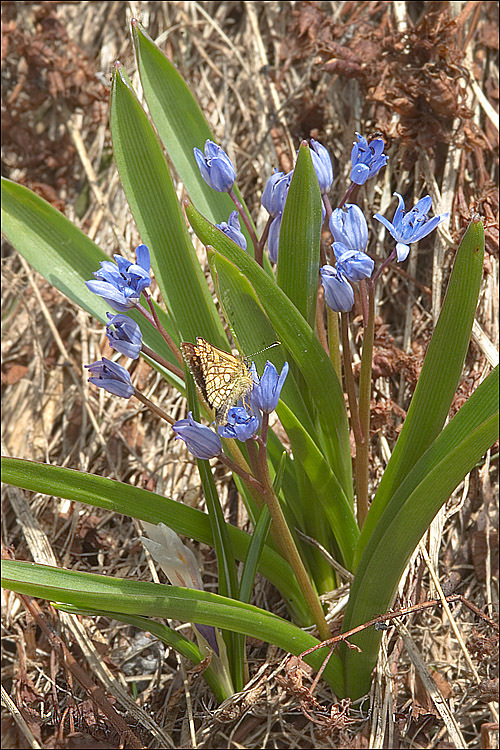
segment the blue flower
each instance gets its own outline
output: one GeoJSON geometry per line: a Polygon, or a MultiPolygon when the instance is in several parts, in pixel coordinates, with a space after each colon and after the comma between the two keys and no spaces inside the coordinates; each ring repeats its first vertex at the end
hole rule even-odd
{"type": "Polygon", "coordinates": [[[137,359],[142,347],[142,335],[140,327],[134,320],[123,314],[116,314],[106,313],[109,321],[106,327],[106,333],[110,347],[127,356],[133,359],[137,359]]]}
{"type": "Polygon", "coordinates": [[[331,159],[328,150],[319,142],[311,138],[310,145],[310,151],[314,168],[318,178],[321,193],[326,193],[330,190],[333,179],[333,171],[331,159]]]}
{"type": "Polygon", "coordinates": [[[244,250],[246,250],[247,245],[247,241],[244,235],[241,231],[239,218],[238,215],[238,211],[234,210],[230,215],[227,223],[223,222],[216,224],[216,227],[226,234],[226,235],[244,250]]]}
{"type": "Polygon", "coordinates": [[[97,281],[89,281],[85,282],[89,290],[104,298],[113,309],[123,313],[136,306],[144,289],[151,284],[150,273],[150,254],[146,245],[142,244],[136,248],[137,263],[132,263],[120,255],[114,255],[116,263],[109,261],[101,261],[101,269],[93,273],[97,281]]]}
{"type": "Polygon", "coordinates": [[[219,436],[208,427],[197,422],[193,418],[191,410],[187,419],[182,419],[177,421],[172,428],[176,434],[176,438],[184,440],[188,449],[195,457],[206,460],[214,457],[220,454],[222,450],[222,444],[219,436]]]}
{"type": "Polygon", "coordinates": [[[338,271],[348,278],[351,282],[358,282],[366,278],[370,278],[374,269],[374,261],[365,253],[347,249],[341,242],[334,242],[332,245],[335,255],[337,263],[336,267],[338,271]]]}
{"type": "Polygon", "coordinates": [[[89,378],[89,382],[115,395],[128,399],[133,395],[134,391],[129,372],[122,366],[103,357],[102,360],[85,366],[93,376],[89,378]]]}
{"type": "Polygon", "coordinates": [[[289,367],[288,362],[284,363],[282,370],[278,377],[276,366],[267,360],[262,376],[259,379],[254,368],[253,371],[254,385],[250,397],[250,402],[253,408],[257,408],[266,413],[270,413],[276,409],[280,396],[281,391],[288,373],[289,367]]]}
{"type": "Polygon", "coordinates": [[[277,263],[278,257],[279,243],[279,239],[281,224],[282,216],[281,214],[272,220],[269,230],[267,242],[268,244],[268,253],[271,263],[277,263]]]}
{"type": "Polygon", "coordinates": [[[335,241],[343,244],[347,249],[357,251],[365,251],[368,240],[368,226],[363,212],[359,206],[355,204],[346,204],[344,209],[340,208],[335,209],[330,216],[329,225],[330,229],[335,241]]]}
{"type": "Polygon", "coordinates": [[[275,171],[273,175],[269,178],[264,189],[261,199],[262,204],[269,214],[275,218],[282,214],[285,204],[289,187],[293,174],[293,169],[287,173],[275,171]]]}
{"type": "Polygon", "coordinates": [[[358,185],[363,185],[367,180],[375,175],[380,169],[386,165],[388,158],[383,152],[385,145],[382,139],[378,138],[373,140],[368,143],[366,139],[357,132],[358,143],[354,143],[351,153],[351,180],[358,185]]]}
{"type": "Polygon", "coordinates": [[[448,217],[448,213],[437,215],[430,219],[427,215],[431,208],[432,200],[429,194],[420,199],[414,207],[406,213],[403,199],[400,194],[394,193],[398,198],[399,205],[395,212],[392,223],[386,218],[377,213],[374,217],[384,225],[396,242],[397,261],[401,262],[405,260],[409,253],[411,243],[416,242],[426,236],[448,217]]]}
{"type": "Polygon", "coordinates": [[[256,414],[248,413],[244,407],[240,406],[236,406],[229,409],[227,417],[227,424],[218,427],[218,434],[223,437],[237,439],[241,441],[245,441],[251,438],[260,429],[260,419],[256,414]]]}
{"type": "Polygon", "coordinates": [[[327,264],[320,269],[321,280],[324,290],[325,300],[328,306],[333,310],[337,312],[347,312],[351,310],[354,304],[354,294],[352,286],[344,275],[337,268],[327,264]]]}
{"type": "Polygon", "coordinates": [[[234,167],[228,156],[222,148],[211,140],[207,139],[204,148],[205,154],[198,148],[193,149],[195,158],[202,177],[207,184],[215,190],[219,192],[229,192],[233,187],[236,175],[234,167]]]}

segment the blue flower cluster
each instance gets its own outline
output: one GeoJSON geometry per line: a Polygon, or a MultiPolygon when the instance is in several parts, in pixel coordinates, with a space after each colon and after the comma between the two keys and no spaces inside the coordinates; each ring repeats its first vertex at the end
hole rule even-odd
{"type": "MultiPolygon", "coordinates": [[[[150,271],[150,256],[148,247],[142,243],[136,249],[136,263],[132,263],[120,255],[114,255],[116,263],[109,261],[101,261],[101,268],[93,274],[97,280],[85,282],[89,290],[105,299],[113,309],[118,310],[119,314],[106,313],[109,321],[106,327],[106,334],[111,348],[133,359],[137,359],[142,348],[142,335],[139,325],[133,320],[123,313],[137,306],[143,291],[151,284],[150,271]]],[[[88,381],[115,395],[130,398],[134,390],[127,370],[118,364],[104,358],[102,360],[87,366],[93,376],[88,381]]]]}
{"type": "MultiPolygon", "coordinates": [[[[108,321],[106,332],[111,348],[133,359],[138,357],[142,347],[142,336],[138,324],[123,313],[140,306],[140,296],[151,283],[149,248],[143,243],[136,248],[136,262],[132,263],[120,255],[114,255],[115,262],[103,261],[99,270],[94,273],[95,280],[85,282],[89,290],[103,297],[118,314],[107,313],[108,321]]],[[[331,246],[336,265],[325,264],[319,271],[327,305],[334,311],[349,312],[354,304],[353,284],[372,277],[375,262],[367,255],[368,227],[364,214],[358,205],[352,203],[331,212],[329,227],[334,240],[331,246]]],[[[253,365],[254,384],[247,410],[241,403],[229,409],[227,423],[218,429],[218,434],[193,420],[191,412],[188,419],[178,421],[174,428],[196,457],[211,458],[221,452],[220,436],[247,440],[257,433],[262,423],[262,412],[269,413],[275,409],[288,371],[287,362],[279,376],[273,364],[267,362],[260,380],[253,365]]],[[[396,241],[396,245],[389,259],[405,260],[410,250],[410,244],[424,238],[448,217],[447,213],[429,217],[432,201],[429,195],[424,196],[406,213],[402,195],[395,193],[399,201],[392,222],[378,213],[373,217],[382,223],[396,241]]],[[[276,171],[268,180],[262,195],[262,204],[272,219],[269,230],[268,247],[271,262],[277,263],[281,222],[288,192],[293,175],[292,170],[286,173],[276,171]]],[[[202,177],[208,185],[220,192],[232,192],[235,180],[235,169],[224,149],[207,139],[203,152],[195,147],[194,155],[202,177]]],[[[351,155],[351,181],[361,186],[387,164],[383,140],[378,138],[369,142],[357,132],[351,155]]],[[[122,366],[104,359],[87,366],[91,374],[89,381],[113,394],[129,399],[134,391],[128,371],[122,366]]],[[[322,195],[326,197],[333,181],[333,168],[328,150],[318,141],[311,139],[310,152],[322,195]]],[[[246,239],[241,229],[237,211],[232,211],[228,221],[215,225],[242,248],[246,250],[246,239]]]]}
{"type": "Polygon", "coordinates": [[[150,256],[148,247],[142,243],[136,249],[136,264],[132,263],[120,255],[114,255],[116,263],[109,261],[101,261],[101,269],[93,273],[97,281],[87,281],[86,285],[89,290],[104,298],[115,311],[126,312],[137,305],[144,290],[151,284],[150,273],[150,256]]]}
{"type": "Polygon", "coordinates": [[[267,360],[262,377],[258,377],[254,363],[251,368],[254,384],[250,395],[248,411],[241,403],[229,409],[227,423],[219,427],[216,433],[208,427],[195,421],[190,411],[187,419],[177,421],[173,426],[178,439],[184,440],[189,451],[196,457],[200,459],[207,459],[212,458],[220,454],[222,450],[221,437],[236,439],[243,441],[250,439],[259,431],[262,423],[262,412],[269,413],[276,409],[289,367],[286,361],[279,376],[276,367],[267,360]]]}
{"type": "Polygon", "coordinates": [[[346,204],[345,209],[335,209],[332,213],[329,223],[330,230],[334,239],[332,246],[336,261],[336,267],[326,264],[320,269],[321,279],[327,305],[333,310],[339,312],[347,312],[351,310],[354,304],[354,295],[353,288],[349,282],[358,282],[363,279],[370,278],[374,267],[374,261],[364,252],[368,242],[368,226],[362,210],[355,204],[346,204]]]}
{"type": "Polygon", "coordinates": [[[354,143],[351,153],[351,181],[361,186],[370,178],[376,175],[380,169],[387,165],[388,157],[383,153],[385,146],[383,141],[380,137],[369,142],[360,134],[356,133],[358,142],[354,143]]]}

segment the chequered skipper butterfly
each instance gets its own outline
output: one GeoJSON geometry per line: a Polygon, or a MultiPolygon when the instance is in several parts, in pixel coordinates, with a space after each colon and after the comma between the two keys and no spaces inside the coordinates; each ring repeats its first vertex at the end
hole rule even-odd
{"type": "Polygon", "coordinates": [[[216,426],[226,423],[228,410],[241,398],[247,397],[253,388],[253,379],[251,374],[248,359],[234,355],[217,348],[202,338],[197,337],[197,345],[187,342],[181,342],[181,350],[196,383],[208,404],[216,411],[216,426]]]}
{"type": "MultiPolygon", "coordinates": [[[[181,351],[199,389],[210,406],[215,409],[217,426],[226,424],[228,411],[241,398],[245,402],[253,388],[253,381],[248,358],[231,354],[212,345],[201,337],[197,337],[197,345],[187,342],[181,342],[181,351]]],[[[281,344],[276,342],[266,349],[281,344]]]]}

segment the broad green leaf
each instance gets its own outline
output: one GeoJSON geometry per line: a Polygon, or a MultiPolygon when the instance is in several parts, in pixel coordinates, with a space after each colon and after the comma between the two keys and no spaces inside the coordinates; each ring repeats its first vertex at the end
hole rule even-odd
{"type": "MultiPolygon", "coordinates": [[[[73,470],[20,459],[2,457],[2,478],[4,482],[25,489],[101,507],[155,524],[164,523],[178,533],[213,547],[214,541],[210,521],[207,514],[163,496],[110,479],[96,476],[73,470]]],[[[265,545],[259,570],[282,594],[298,622],[309,624],[311,620],[309,612],[294,576],[288,564],[281,556],[265,545]]],[[[250,535],[229,524],[227,528],[235,554],[240,560],[244,560],[250,543],[250,535]]]]}
{"type": "Polygon", "coordinates": [[[458,250],[442,310],[426,354],[424,364],[403,426],[371,506],[361,534],[355,560],[356,565],[391,496],[421,456],[440,432],[446,420],[461,374],[469,343],[479,292],[482,275],[484,250],[484,231],[481,222],[471,222],[458,250]]]}
{"type": "Polygon", "coordinates": [[[310,326],[284,293],[253,259],[206,221],[192,206],[188,204],[186,211],[192,226],[204,244],[212,246],[240,269],[252,286],[257,296],[280,340],[292,356],[311,391],[311,397],[316,405],[321,432],[322,447],[326,450],[329,462],[349,501],[353,493],[349,433],[344,399],[337,376],[329,359],[310,326]]]}
{"type": "MultiPolygon", "coordinates": [[[[132,21],[132,29],[138,68],[145,98],[157,131],[177,172],[191,199],[204,216],[209,217],[213,224],[227,221],[235,206],[227,193],[219,193],[208,186],[202,178],[194,158],[193,148],[197,147],[203,152],[206,139],[216,142],[203,113],[190,90],[174,66],[154,43],[143,28],[136,22],[132,21]]],[[[240,217],[241,229],[247,239],[247,251],[253,255],[253,247],[248,231],[240,217]]],[[[238,199],[252,222],[236,182],[233,189],[238,199]]],[[[272,269],[267,256],[264,256],[264,267],[267,273],[272,275],[272,269]]]]}
{"type": "Polygon", "coordinates": [[[300,149],[287,197],[280,230],[278,263],[277,268],[277,283],[314,330],[315,325],[316,305],[318,288],[321,228],[321,195],[317,178],[307,144],[302,144],[300,149]]]}
{"type": "Polygon", "coordinates": [[[190,240],[171,178],[159,140],[137,99],[123,70],[120,66],[114,73],[111,92],[110,120],[114,154],[124,190],[142,240],[150,249],[155,275],[161,290],[165,304],[183,339],[192,340],[199,334],[221,347],[225,340],[221,324],[193,246],[190,240]]]}
{"type": "Polygon", "coordinates": [[[193,155],[193,148],[197,147],[203,152],[206,139],[215,140],[203,113],[186,83],[173,65],[153,41],[139,23],[132,21],[132,31],[138,67],[145,98],[156,128],[172,162],[192,201],[198,206],[200,211],[214,223],[226,221],[235,207],[228,194],[218,192],[209,187],[202,178],[193,155]]]}
{"type": "MultiPolygon", "coordinates": [[[[498,437],[498,366],[479,387],[417,462],[390,499],[379,520],[365,548],[354,578],[343,623],[344,632],[384,612],[391,606],[400,578],[413,551],[434,517],[456,487],[498,437]]],[[[349,649],[345,653],[346,694],[354,699],[365,693],[369,688],[371,671],[375,665],[381,633],[370,628],[350,639],[362,648],[362,654],[349,649]]]]}
{"type": "MultiPolygon", "coordinates": [[[[57,602],[63,602],[79,607],[105,609],[109,612],[176,619],[180,621],[211,625],[247,635],[275,645],[296,655],[320,642],[316,639],[282,618],[254,606],[203,591],[151,583],[131,581],[93,574],[57,569],[46,566],[16,561],[4,561],[2,568],[2,585],[11,590],[57,602]]],[[[333,653],[322,675],[337,694],[343,692],[342,670],[339,658],[333,653]]],[[[321,649],[306,657],[306,661],[318,670],[327,654],[321,649]]]]}
{"type": "MultiPolygon", "coordinates": [[[[13,246],[41,275],[63,294],[103,323],[107,323],[106,311],[110,311],[109,305],[100,297],[86,288],[85,281],[93,279],[93,272],[100,268],[100,262],[111,259],[79,229],[50,204],[27,188],[2,177],[2,231],[13,246]]],[[[145,344],[172,363],[177,363],[160,334],[142,315],[135,311],[129,314],[141,327],[145,344]]],[[[171,323],[163,310],[157,308],[161,322],[170,334],[176,336],[171,323]]],[[[177,378],[170,376],[173,382],[180,383],[177,378]]]]}

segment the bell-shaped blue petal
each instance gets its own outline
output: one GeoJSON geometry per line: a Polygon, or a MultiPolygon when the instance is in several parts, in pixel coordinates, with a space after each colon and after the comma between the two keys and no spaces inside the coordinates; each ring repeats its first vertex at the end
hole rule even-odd
{"type": "Polygon", "coordinates": [[[240,223],[238,215],[238,211],[234,210],[230,215],[227,223],[223,222],[216,224],[216,227],[226,234],[226,235],[243,249],[246,250],[247,245],[247,241],[244,234],[241,231],[240,223]]]}
{"type": "Polygon", "coordinates": [[[192,412],[188,412],[188,418],[179,420],[174,424],[172,428],[176,434],[176,438],[184,441],[189,451],[197,458],[207,460],[220,454],[222,450],[222,444],[219,436],[207,426],[197,422],[193,419],[192,412]]]}
{"type": "Polygon", "coordinates": [[[354,143],[351,153],[351,180],[358,185],[363,185],[367,180],[375,175],[380,169],[386,165],[388,158],[383,152],[385,145],[382,139],[378,138],[369,142],[362,136],[358,133],[355,133],[359,141],[354,143]]]}
{"type": "Polygon", "coordinates": [[[330,190],[333,180],[333,170],[331,158],[327,149],[319,142],[311,138],[310,145],[310,149],[313,165],[317,175],[321,193],[326,193],[330,190]]]}
{"type": "Polygon", "coordinates": [[[264,207],[271,216],[276,217],[283,213],[288,191],[293,174],[293,169],[290,172],[286,173],[275,171],[273,175],[268,179],[261,198],[261,202],[264,207]]]}
{"type": "Polygon", "coordinates": [[[347,279],[337,268],[327,264],[320,269],[321,280],[324,290],[325,301],[332,310],[338,312],[349,312],[354,305],[354,294],[352,286],[347,279]]]}
{"type": "Polygon", "coordinates": [[[374,269],[374,261],[365,253],[348,249],[342,243],[336,242],[332,244],[337,263],[336,266],[337,270],[353,282],[358,282],[363,279],[370,278],[374,269]]]}
{"type": "Polygon", "coordinates": [[[282,215],[280,215],[274,218],[270,226],[267,241],[269,258],[272,263],[276,264],[278,260],[279,242],[279,238],[281,225],[282,215]]]}
{"type": "Polygon", "coordinates": [[[84,366],[89,370],[92,377],[89,378],[89,382],[115,395],[128,399],[133,395],[134,391],[129,372],[122,366],[103,357],[103,359],[94,363],[84,366]]]}
{"type": "Polygon", "coordinates": [[[368,228],[365,216],[361,208],[355,204],[346,204],[344,208],[337,208],[332,212],[329,222],[329,226],[335,241],[341,243],[350,250],[363,252],[366,248],[368,241],[368,228]]]}
{"type": "Polygon", "coordinates": [[[229,192],[232,188],[234,184],[236,175],[234,167],[228,156],[222,148],[210,140],[206,140],[204,148],[204,153],[198,148],[193,149],[195,158],[202,177],[208,185],[218,192],[229,192]]]}
{"type": "Polygon", "coordinates": [[[139,325],[133,320],[127,316],[122,314],[113,315],[107,312],[109,322],[106,327],[106,333],[110,347],[132,359],[137,359],[141,350],[142,344],[142,334],[139,325]]]}
{"type": "Polygon", "coordinates": [[[244,442],[254,436],[260,427],[260,419],[254,414],[248,413],[244,407],[240,406],[234,406],[229,409],[227,416],[227,423],[218,427],[218,433],[221,437],[237,439],[244,442]]]}
{"type": "Polygon", "coordinates": [[[288,362],[284,363],[281,373],[278,375],[275,365],[267,361],[261,378],[256,380],[254,374],[254,385],[250,397],[250,402],[253,408],[257,408],[266,413],[270,413],[276,409],[280,396],[281,391],[288,373],[289,367],[288,362]]]}

